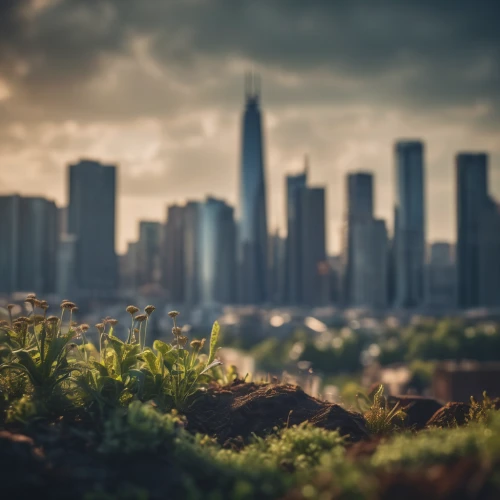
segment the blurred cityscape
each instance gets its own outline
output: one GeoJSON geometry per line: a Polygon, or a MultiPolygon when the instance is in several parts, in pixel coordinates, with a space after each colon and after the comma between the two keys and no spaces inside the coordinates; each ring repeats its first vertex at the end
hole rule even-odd
{"type": "MultiPolygon", "coordinates": [[[[156,337],[169,334],[167,310],[180,309],[187,330],[205,333],[215,319],[221,322],[228,345],[251,346],[266,338],[288,340],[296,331],[310,332],[339,348],[356,331],[369,335],[414,325],[418,318],[443,318],[452,316],[476,324],[500,318],[500,205],[488,193],[488,152],[456,152],[455,167],[456,218],[456,242],[426,242],[425,197],[425,143],[417,139],[395,140],[394,149],[395,186],[394,231],[390,235],[385,220],[375,218],[374,175],[368,171],[351,172],[345,177],[346,202],[342,235],[342,253],[328,256],[326,244],[325,188],[309,184],[310,165],[306,156],[302,173],[286,176],[286,237],[272,231],[267,222],[264,140],[260,103],[260,79],[255,75],[247,75],[245,83],[246,98],[242,121],[239,202],[237,210],[222,199],[211,198],[166,206],[165,221],[140,221],[138,240],[129,243],[126,253],[118,256],[115,249],[116,194],[120,167],[89,159],[78,160],[67,168],[68,206],[59,207],[49,199],[13,194],[0,197],[0,293],[3,306],[12,301],[21,304],[26,293],[36,293],[54,304],[65,297],[78,303],[80,317],[90,323],[111,315],[127,325],[125,308],[130,302],[142,306],[152,302],[158,309],[152,328],[156,337]]],[[[380,355],[380,345],[372,340],[361,350],[362,364],[380,355]]],[[[229,361],[254,372],[253,360],[227,349],[229,361]]],[[[308,373],[316,367],[306,362],[298,371],[308,373]]]]}

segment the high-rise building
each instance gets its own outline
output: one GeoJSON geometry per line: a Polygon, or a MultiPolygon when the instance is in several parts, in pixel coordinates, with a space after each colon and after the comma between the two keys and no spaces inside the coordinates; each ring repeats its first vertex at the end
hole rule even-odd
{"type": "Polygon", "coordinates": [[[75,288],[77,281],[77,248],[78,240],[76,236],[74,235],[63,233],[60,237],[57,256],[57,281],[56,292],[61,298],[66,297],[73,297],[77,294],[77,290],[75,288]]]}
{"type": "Polygon", "coordinates": [[[200,244],[201,249],[200,256],[200,265],[201,303],[206,304],[222,303],[227,304],[236,302],[235,273],[235,247],[236,237],[234,215],[234,209],[221,200],[210,197],[201,205],[200,244]]]}
{"type": "Polygon", "coordinates": [[[373,220],[373,175],[368,172],[355,172],[347,175],[346,190],[346,207],[343,231],[343,244],[342,259],[343,263],[342,292],[342,298],[345,305],[350,305],[354,303],[353,291],[354,281],[355,280],[353,262],[354,247],[353,236],[354,227],[359,223],[363,224],[373,220]]]}
{"type": "Polygon", "coordinates": [[[104,165],[97,161],[82,159],[78,163],[69,166],[69,195],[68,218],[68,233],[77,236],[77,254],[76,258],[77,282],[79,291],[82,295],[90,297],[108,296],[116,290],[118,274],[117,257],[115,251],[115,218],[116,196],[116,166],[104,165]]]}
{"type": "Polygon", "coordinates": [[[456,173],[457,239],[457,280],[458,306],[462,308],[473,308],[481,305],[480,238],[480,226],[488,205],[488,156],[484,153],[461,153],[456,156],[456,173]]]}
{"type": "Polygon", "coordinates": [[[0,241],[0,292],[11,293],[15,291],[33,292],[41,294],[54,293],[56,286],[56,280],[58,229],[57,207],[53,201],[38,197],[23,197],[16,195],[0,197],[0,230],[2,237],[0,241]]]}
{"type": "Polygon", "coordinates": [[[240,188],[241,207],[238,234],[239,295],[241,304],[257,304],[264,303],[267,299],[267,273],[268,267],[267,254],[268,250],[267,235],[267,219],[263,136],[259,103],[260,97],[260,84],[257,76],[246,76],[246,102],[242,126],[242,142],[240,188]]]}
{"type": "Polygon", "coordinates": [[[306,189],[307,181],[307,159],[306,162],[306,167],[303,173],[296,175],[290,175],[286,177],[286,191],[287,199],[286,203],[287,213],[286,265],[285,286],[285,291],[286,295],[285,299],[288,304],[300,304],[302,301],[302,293],[303,289],[302,280],[302,265],[303,261],[302,252],[303,224],[301,219],[302,213],[301,205],[302,197],[302,191],[306,189]]]}
{"type": "Polygon", "coordinates": [[[300,191],[300,219],[302,223],[301,254],[302,263],[301,268],[301,282],[302,292],[301,303],[311,306],[325,305],[328,301],[329,289],[329,268],[326,258],[326,235],[325,212],[325,189],[321,187],[308,187],[300,191]]]}
{"type": "Polygon", "coordinates": [[[424,147],[421,141],[398,141],[395,146],[396,180],[395,250],[395,305],[404,308],[412,308],[421,305],[424,299],[425,231],[424,163],[424,147]]]}
{"type": "Polygon", "coordinates": [[[178,304],[183,304],[185,300],[185,255],[184,251],[185,233],[185,207],[177,205],[170,205],[167,209],[167,219],[163,234],[162,255],[162,279],[163,285],[167,293],[168,300],[173,303],[178,304]]]}
{"type": "Polygon", "coordinates": [[[428,262],[426,268],[426,296],[425,303],[428,307],[443,309],[453,309],[456,305],[456,269],[453,245],[446,242],[435,242],[430,247],[430,252],[428,262]]]}
{"type": "Polygon", "coordinates": [[[161,223],[154,221],[140,221],[139,226],[138,255],[138,282],[139,286],[155,283],[158,283],[160,278],[160,265],[159,261],[160,255],[161,231],[161,223]]]}
{"type": "Polygon", "coordinates": [[[201,255],[204,250],[201,245],[201,203],[196,201],[189,201],[185,207],[184,223],[185,227],[184,234],[184,259],[185,281],[185,302],[190,305],[194,305],[199,303],[201,298],[201,284],[200,269],[201,255]]]}
{"type": "Polygon", "coordinates": [[[280,305],[285,303],[286,299],[285,295],[287,274],[286,265],[286,252],[287,238],[283,238],[277,230],[270,238],[269,241],[270,248],[269,252],[270,270],[269,275],[270,279],[269,288],[269,299],[271,303],[280,305]]]}
{"type": "Polygon", "coordinates": [[[351,294],[352,300],[351,305],[357,307],[364,307],[376,309],[383,309],[387,307],[388,274],[388,238],[384,220],[367,219],[353,224],[351,237],[352,247],[352,279],[351,294]]]}
{"type": "Polygon", "coordinates": [[[484,153],[461,153],[456,156],[457,200],[457,283],[458,304],[459,308],[469,308],[500,305],[500,216],[498,206],[488,194],[488,156],[484,153]]]}
{"type": "Polygon", "coordinates": [[[20,196],[16,195],[10,196],[0,196],[0,232],[1,236],[0,243],[0,293],[11,293],[17,290],[18,282],[18,271],[20,263],[19,258],[19,237],[20,225],[19,221],[20,213],[19,207],[20,203],[20,196]]]}

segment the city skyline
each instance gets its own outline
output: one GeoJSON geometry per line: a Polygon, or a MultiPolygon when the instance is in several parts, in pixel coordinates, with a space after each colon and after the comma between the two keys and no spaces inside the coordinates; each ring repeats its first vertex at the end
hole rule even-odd
{"type": "Polygon", "coordinates": [[[427,146],[427,241],[454,241],[455,211],[453,186],[455,153],[459,151],[487,151],[490,155],[490,183],[493,196],[500,198],[499,46],[494,1],[454,2],[452,10],[428,1],[398,3],[398,9],[386,1],[377,3],[355,1],[343,6],[320,1],[290,6],[281,1],[228,4],[219,1],[171,3],[156,3],[148,10],[138,2],[131,17],[119,2],[27,1],[1,3],[0,19],[13,29],[0,32],[0,192],[45,196],[65,205],[64,166],[84,156],[120,166],[117,248],[122,254],[128,241],[136,240],[138,219],[164,220],[164,205],[212,195],[238,206],[239,117],[243,71],[251,67],[262,75],[266,135],[269,232],[286,227],[284,174],[301,170],[304,153],[311,155],[311,183],[327,186],[329,253],[339,251],[344,196],[343,179],[347,171],[370,170],[376,175],[376,217],[386,219],[392,232],[393,189],[392,144],[400,138],[420,138],[427,146]],[[60,44],[51,34],[55,30],[66,43],[60,44]],[[71,33],[93,33],[92,37],[76,37],[71,33]],[[171,25],[172,18],[184,20],[171,25]]]}

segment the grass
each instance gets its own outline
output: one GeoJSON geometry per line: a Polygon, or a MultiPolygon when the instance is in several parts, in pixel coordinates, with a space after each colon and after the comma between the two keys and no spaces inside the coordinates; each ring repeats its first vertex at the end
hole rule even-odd
{"type": "Polygon", "coordinates": [[[27,299],[29,313],[26,317],[12,318],[0,328],[0,461],[4,464],[1,485],[6,498],[38,496],[49,498],[153,500],[162,498],[211,499],[313,499],[440,498],[455,498],[456,492],[467,488],[469,498],[500,498],[500,415],[486,394],[481,401],[472,400],[466,426],[416,431],[404,427],[404,408],[389,406],[381,385],[368,395],[358,395],[359,411],[363,413],[371,438],[354,445],[336,431],[314,427],[309,424],[275,426],[267,436],[254,436],[247,442],[219,444],[212,436],[188,432],[189,408],[210,384],[234,379],[235,373],[225,376],[216,357],[219,329],[215,322],[206,350],[204,339],[189,341],[177,323],[179,313],[172,311],[172,342],[154,341],[151,347],[147,345],[148,321],[155,308],[148,306],[143,313],[133,306],[127,308],[132,320],[125,343],[114,334],[115,320],[107,318],[97,325],[98,341],[94,347],[86,340],[90,326],[74,323],[76,305],[68,301],[62,302],[60,316],[48,316],[45,303],[30,295],[27,299]],[[8,431],[28,436],[22,442],[10,439],[8,431]]]}

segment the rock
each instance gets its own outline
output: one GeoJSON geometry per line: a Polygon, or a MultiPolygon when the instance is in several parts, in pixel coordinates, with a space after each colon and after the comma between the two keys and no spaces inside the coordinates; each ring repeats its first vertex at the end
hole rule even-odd
{"type": "Polygon", "coordinates": [[[466,418],[470,409],[470,405],[462,402],[450,402],[440,409],[431,417],[427,423],[427,427],[442,427],[440,428],[460,426],[466,424],[466,418]]]}
{"type": "Polygon", "coordinates": [[[392,406],[400,402],[400,407],[404,409],[407,415],[405,422],[405,426],[414,428],[415,429],[423,429],[429,420],[442,406],[436,399],[419,396],[413,396],[401,395],[399,396],[388,396],[388,403],[392,406]]]}

